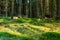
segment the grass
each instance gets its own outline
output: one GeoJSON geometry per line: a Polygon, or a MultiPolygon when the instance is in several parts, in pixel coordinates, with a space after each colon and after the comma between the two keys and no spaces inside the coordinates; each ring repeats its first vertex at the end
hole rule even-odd
{"type": "Polygon", "coordinates": [[[59,23],[52,21],[54,22],[49,22],[41,21],[37,19],[33,18],[34,19],[30,18],[26,18],[14,19],[13,20],[8,18],[7,18],[2,19],[1,17],[0,22],[1,20],[0,25],[0,39],[3,40],[54,40],[52,39],[56,40],[60,40],[60,23],[59,23]]]}

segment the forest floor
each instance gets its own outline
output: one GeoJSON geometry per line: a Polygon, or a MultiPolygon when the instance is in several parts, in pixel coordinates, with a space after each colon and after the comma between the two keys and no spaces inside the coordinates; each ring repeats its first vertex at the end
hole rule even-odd
{"type": "Polygon", "coordinates": [[[60,40],[60,21],[59,23],[57,22],[53,22],[49,21],[51,22],[45,22],[44,20],[44,22],[37,19],[33,19],[29,18],[30,19],[26,19],[20,18],[22,19],[12,19],[14,20],[10,19],[0,19],[0,40],[60,40]]]}

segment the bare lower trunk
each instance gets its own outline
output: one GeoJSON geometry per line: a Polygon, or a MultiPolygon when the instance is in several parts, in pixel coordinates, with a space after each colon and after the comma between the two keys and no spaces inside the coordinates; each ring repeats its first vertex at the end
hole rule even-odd
{"type": "Polygon", "coordinates": [[[18,13],[19,11],[18,16],[20,19],[22,16],[22,0],[19,0],[19,6],[18,13]]]}
{"type": "Polygon", "coordinates": [[[5,10],[6,12],[6,18],[8,15],[8,0],[6,0],[5,10]]]}
{"type": "Polygon", "coordinates": [[[32,16],[32,5],[31,1],[33,0],[29,0],[30,5],[29,3],[30,7],[29,5],[30,9],[29,7],[30,13],[30,19],[32,16]]]}
{"type": "Polygon", "coordinates": [[[14,0],[12,0],[12,10],[11,15],[11,19],[13,19],[14,9],[14,0]]]}

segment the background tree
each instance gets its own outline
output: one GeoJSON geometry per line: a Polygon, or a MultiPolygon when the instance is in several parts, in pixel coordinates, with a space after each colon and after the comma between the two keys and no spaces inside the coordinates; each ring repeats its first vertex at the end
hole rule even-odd
{"type": "Polygon", "coordinates": [[[27,17],[34,18],[42,18],[40,19],[44,20],[46,16],[47,17],[54,19],[52,20],[59,19],[60,19],[60,0],[0,0],[0,15],[1,13],[4,17],[11,16],[12,19],[14,15],[15,16],[22,18],[20,17],[24,17],[27,18],[25,17],[29,18],[27,17]]]}
{"type": "Polygon", "coordinates": [[[8,0],[6,0],[5,8],[6,14],[6,18],[8,15],[8,0]]]}
{"type": "Polygon", "coordinates": [[[60,0],[56,0],[57,2],[57,19],[60,19],[60,0]]]}
{"type": "Polygon", "coordinates": [[[14,9],[14,0],[12,0],[12,6],[11,10],[12,8],[11,13],[11,19],[13,19],[14,9]]]}
{"type": "Polygon", "coordinates": [[[29,16],[32,17],[32,0],[29,0],[29,16]]]}
{"type": "Polygon", "coordinates": [[[19,2],[19,6],[18,13],[19,11],[18,17],[20,17],[21,19],[22,13],[22,0],[17,1],[19,2]]]}
{"type": "Polygon", "coordinates": [[[55,21],[57,13],[56,1],[57,0],[53,0],[53,18],[55,21]]]}

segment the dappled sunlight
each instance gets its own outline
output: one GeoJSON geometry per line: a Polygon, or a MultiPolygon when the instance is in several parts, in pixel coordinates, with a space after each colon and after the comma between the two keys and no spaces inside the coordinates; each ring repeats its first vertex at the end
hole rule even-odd
{"type": "Polygon", "coordinates": [[[38,26],[27,23],[29,24],[25,25],[27,28],[27,25],[30,25],[30,27],[37,28],[37,29],[42,30],[46,32],[50,32],[48,31],[52,32],[50,31],[55,32],[60,32],[60,24],[45,24],[45,26],[38,26]]]}
{"type": "Polygon", "coordinates": [[[18,33],[15,29],[14,31],[8,28],[2,27],[0,28],[0,32],[6,32],[10,34],[21,36],[24,36],[29,37],[25,34],[21,34],[19,31],[18,33]]]}
{"type": "Polygon", "coordinates": [[[59,33],[60,33],[60,28],[57,28],[53,31],[59,33]]]}
{"type": "MultiPolygon", "coordinates": [[[[22,33],[24,31],[24,32],[27,32],[27,29],[30,34],[31,32],[33,33],[34,32],[34,33],[39,33],[40,34],[40,32],[38,32],[37,30],[34,30],[30,28],[28,23],[24,23],[24,24],[10,24],[11,25],[10,28],[14,29],[15,28],[17,29],[17,28],[21,28],[22,29],[22,33]],[[24,30],[24,29],[26,29],[24,30]],[[26,30],[26,31],[25,31],[26,30]]],[[[19,30],[20,30],[20,29],[19,30]]]]}
{"type": "MultiPolygon", "coordinates": [[[[45,24],[45,26],[38,26],[27,23],[20,24],[18,23],[11,23],[13,24],[10,23],[8,28],[5,28],[5,25],[0,27],[1,31],[0,29],[1,33],[2,31],[5,32],[3,31],[14,33],[12,34],[16,33],[14,34],[19,34],[23,32],[28,32],[31,33],[32,31],[32,35],[34,33],[39,34],[43,32],[50,32],[48,31],[52,32],[50,31],[55,32],[60,32],[60,31],[59,27],[56,28],[53,23],[53,25],[51,24],[45,24]],[[21,30],[22,28],[22,32],[18,31],[19,30],[21,30]],[[53,26],[54,26],[54,27],[53,28],[53,26]],[[19,28],[20,28],[21,29],[19,29],[19,28]],[[28,30],[29,31],[27,31],[27,30],[28,30]]],[[[58,24],[57,23],[57,25],[58,25],[58,24]]],[[[24,34],[25,34],[26,33],[24,33],[24,34]]]]}
{"type": "MultiPolygon", "coordinates": [[[[60,33],[60,24],[52,23],[46,23],[42,24],[44,23],[39,24],[40,22],[37,24],[39,25],[35,24],[37,25],[27,22],[26,20],[22,22],[24,23],[19,23],[19,21],[17,19],[18,22],[13,23],[15,22],[11,23],[13,22],[9,23],[5,22],[4,24],[3,22],[1,26],[0,24],[0,32],[6,32],[12,35],[15,35],[20,37],[24,37],[33,38],[34,40],[36,40],[34,39],[39,40],[40,35],[47,32],[53,32],[60,33]]],[[[36,19],[33,23],[36,21],[37,23],[36,19]]],[[[21,21],[21,20],[20,19],[20,21],[21,21]]],[[[31,19],[31,21],[32,21],[32,20],[31,19]]]]}
{"type": "Polygon", "coordinates": [[[43,26],[50,27],[54,27],[52,26],[56,27],[60,27],[60,23],[57,23],[49,24],[48,23],[43,26]]]}
{"type": "Polygon", "coordinates": [[[18,23],[12,24],[14,23],[10,23],[9,25],[11,28],[16,26],[19,27],[20,27],[20,24],[18,23]]]}
{"type": "Polygon", "coordinates": [[[5,20],[1,19],[0,18],[0,22],[3,22],[5,20]]]}
{"type": "Polygon", "coordinates": [[[39,26],[31,25],[31,27],[36,28],[40,30],[42,30],[46,32],[47,32],[51,29],[43,26],[39,26]]]}

